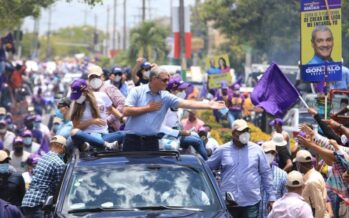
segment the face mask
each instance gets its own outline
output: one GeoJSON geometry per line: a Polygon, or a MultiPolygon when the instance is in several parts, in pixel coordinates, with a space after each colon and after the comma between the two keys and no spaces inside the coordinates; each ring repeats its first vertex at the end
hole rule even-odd
{"type": "Polygon", "coordinates": [[[2,134],[6,133],[7,129],[5,128],[1,129],[0,130],[0,134],[2,134]]]}
{"type": "Polygon", "coordinates": [[[9,163],[2,163],[4,164],[0,164],[0,173],[4,174],[5,173],[9,173],[9,163]]]}
{"type": "Polygon", "coordinates": [[[23,147],[15,147],[14,149],[15,153],[22,153],[23,151],[23,147]]]}
{"type": "Polygon", "coordinates": [[[275,158],[273,154],[269,153],[267,153],[266,156],[267,160],[269,164],[273,164],[272,163],[274,159],[275,158]]]}
{"type": "Polygon", "coordinates": [[[119,82],[121,80],[121,76],[117,75],[114,80],[115,82],[119,82]]]}
{"type": "Polygon", "coordinates": [[[86,100],[86,96],[82,94],[76,101],[76,103],[81,104],[86,100]]]}
{"type": "Polygon", "coordinates": [[[347,137],[345,135],[341,135],[341,141],[343,145],[346,145],[348,141],[347,137]]]}
{"type": "Polygon", "coordinates": [[[146,71],[143,73],[143,77],[144,79],[148,79],[150,76],[150,71],[146,71]],[[144,77],[145,77],[146,78],[144,78],[144,77]]]}
{"type": "Polygon", "coordinates": [[[97,90],[102,86],[103,82],[100,78],[95,78],[93,79],[89,82],[89,83],[91,87],[95,90],[97,90]]]}
{"type": "Polygon", "coordinates": [[[58,109],[56,109],[55,114],[55,116],[63,120],[64,120],[64,116],[62,112],[58,109]]]}
{"type": "Polygon", "coordinates": [[[178,98],[185,99],[186,95],[185,91],[180,91],[182,92],[178,92],[176,95],[178,98]]]}
{"type": "Polygon", "coordinates": [[[250,133],[246,132],[244,134],[243,132],[240,136],[239,134],[239,141],[243,144],[247,144],[250,138],[250,133]]]}
{"type": "Polygon", "coordinates": [[[8,124],[8,129],[14,129],[14,124],[8,124]]]}
{"type": "Polygon", "coordinates": [[[27,137],[23,138],[23,141],[24,145],[30,146],[32,143],[32,138],[30,137],[27,137]]]}
{"type": "Polygon", "coordinates": [[[5,119],[5,115],[0,115],[0,120],[1,120],[5,119]]]}

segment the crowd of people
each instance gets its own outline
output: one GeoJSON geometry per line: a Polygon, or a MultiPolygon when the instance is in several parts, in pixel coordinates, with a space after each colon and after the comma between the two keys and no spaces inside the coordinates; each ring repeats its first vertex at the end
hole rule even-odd
{"type": "Polygon", "coordinates": [[[305,123],[301,125],[295,145],[291,144],[291,136],[282,128],[283,120],[275,117],[270,124],[273,129],[269,140],[258,144],[250,141],[250,127],[246,121],[251,121],[251,113],[262,110],[254,108],[248,94],[240,92],[240,85],[236,83],[230,86],[224,81],[219,89],[209,90],[205,99],[200,101],[189,99],[186,91],[190,84],[182,80],[179,74],[170,75],[166,70],[139,57],[131,71],[116,67],[109,70],[90,63],[82,62],[82,77],[72,80],[66,87],[62,81],[63,71],[39,74],[33,72],[27,73],[24,65],[11,69],[9,65],[1,75],[0,114],[0,197],[0,203],[13,213],[13,217],[43,217],[42,205],[48,196],[56,194],[59,182],[63,176],[65,166],[71,159],[75,152],[108,151],[142,151],[179,150],[184,153],[196,153],[202,157],[217,176],[221,191],[228,204],[228,209],[233,217],[298,217],[303,218],[348,217],[349,194],[347,187],[349,180],[349,152],[348,145],[349,129],[335,120],[323,120],[314,108],[307,109],[321,128],[321,134],[315,131],[310,124],[305,123]],[[211,127],[198,117],[197,109],[207,109],[212,110],[217,122],[227,120],[232,133],[231,141],[221,145],[210,135],[211,127]],[[19,71],[21,84],[19,87],[10,85],[15,71],[19,71]],[[57,93],[51,98],[45,97],[47,93],[57,93]]]}

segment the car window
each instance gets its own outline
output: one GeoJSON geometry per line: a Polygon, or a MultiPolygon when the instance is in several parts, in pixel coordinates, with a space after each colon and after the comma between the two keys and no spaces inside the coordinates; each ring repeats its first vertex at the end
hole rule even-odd
{"type": "Polygon", "coordinates": [[[155,165],[141,165],[129,165],[119,166],[79,168],[72,175],[70,186],[63,208],[67,211],[75,209],[103,207],[124,208],[135,208],[139,207],[164,206],[193,207],[208,210],[217,210],[219,206],[218,199],[208,178],[203,170],[185,166],[155,165]]]}

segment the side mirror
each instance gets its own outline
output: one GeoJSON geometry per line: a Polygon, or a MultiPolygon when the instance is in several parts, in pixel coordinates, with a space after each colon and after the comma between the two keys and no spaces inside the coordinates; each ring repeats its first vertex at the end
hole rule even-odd
{"type": "Polygon", "coordinates": [[[52,196],[48,196],[42,208],[43,211],[49,211],[53,210],[54,206],[54,197],[52,196]]]}

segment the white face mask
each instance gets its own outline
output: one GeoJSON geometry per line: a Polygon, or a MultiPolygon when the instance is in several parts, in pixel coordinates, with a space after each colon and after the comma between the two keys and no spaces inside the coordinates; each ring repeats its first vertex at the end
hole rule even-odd
{"type": "Polygon", "coordinates": [[[76,101],[76,103],[81,104],[86,100],[86,96],[82,94],[76,101]]]}
{"type": "Polygon", "coordinates": [[[114,81],[117,82],[119,82],[121,80],[121,76],[117,75],[117,77],[116,75],[114,81]]]}
{"type": "Polygon", "coordinates": [[[275,158],[273,154],[269,153],[267,153],[266,156],[268,163],[271,164],[273,162],[274,158],[275,158]]]}
{"type": "Polygon", "coordinates": [[[250,133],[246,132],[244,133],[242,133],[239,137],[239,141],[243,144],[247,144],[250,138],[250,133]]]}
{"type": "Polygon", "coordinates": [[[0,129],[0,134],[2,134],[6,133],[7,129],[5,127],[4,129],[0,129]]]}
{"type": "Polygon", "coordinates": [[[102,86],[103,82],[100,78],[95,78],[93,79],[89,82],[89,83],[91,87],[95,90],[97,90],[102,86]]]}
{"type": "Polygon", "coordinates": [[[178,92],[176,95],[178,98],[185,99],[186,95],[185,91],[180,91],[182,92],[178,92]]]}
{"type": "Polygon", "coordinates": [[[143,74],[143,79],[149,79],[150,75],[150,71],[145,71],[143,74]]]}

